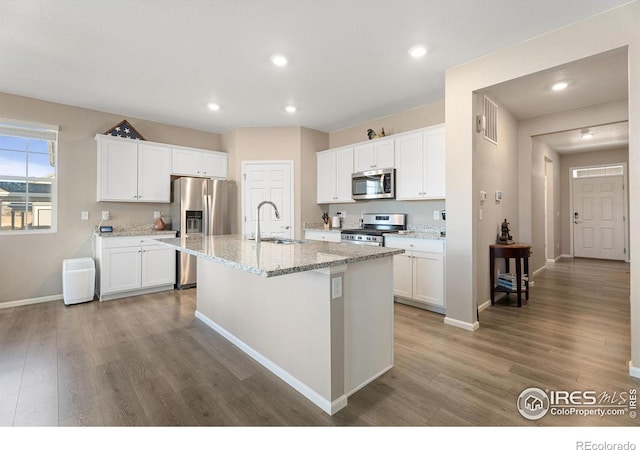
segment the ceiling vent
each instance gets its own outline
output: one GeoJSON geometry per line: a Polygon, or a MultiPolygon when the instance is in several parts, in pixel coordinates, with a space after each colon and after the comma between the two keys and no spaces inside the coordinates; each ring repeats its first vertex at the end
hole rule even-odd
{"type": "Polygon", "coordinates": [[[483,134],[484,138],[493,143],[497,145],[498,143],[497,128],[498,110],[498,106],[485,95],[483,102],[483,134]]]}

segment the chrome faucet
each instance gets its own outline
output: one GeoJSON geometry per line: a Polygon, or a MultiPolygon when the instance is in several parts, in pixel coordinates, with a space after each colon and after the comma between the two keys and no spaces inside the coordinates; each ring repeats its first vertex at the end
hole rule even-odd
{"type": "Polygon", "coordinates": [[[280,215],[276,205],[273,202],[269,201],[263,201],[257,205],[257,212],[256,229],[255,238],[256,244],[260,244],[260,209],[263,205],[268,204],[272,205],[273,206],[276,218],[279,219],[280,215]]]}

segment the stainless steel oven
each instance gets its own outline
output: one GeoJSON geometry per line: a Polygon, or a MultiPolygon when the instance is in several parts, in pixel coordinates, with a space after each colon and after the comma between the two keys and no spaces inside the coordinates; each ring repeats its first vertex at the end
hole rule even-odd
{"type": "Polygon", "coordinates": [[[355,173],[352,174],[352,199],[356,200],[371,199],[380,199],[395,198],[395,169],[381,169],[355,173]]]}
{"type": "Polygon", "coordinates": [[[392,214],[368,213],[363,215],[363,228],[343,230],[341,233],[341,243],[375,246],[384,246],[384,234],[389,233],[397,233],[398,231],[406,229],[406,214],[392,214]]]}

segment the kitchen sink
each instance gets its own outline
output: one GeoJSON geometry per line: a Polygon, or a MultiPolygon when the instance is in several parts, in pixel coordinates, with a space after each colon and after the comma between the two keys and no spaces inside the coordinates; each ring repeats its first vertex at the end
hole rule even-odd
{"type": "MultiPolygon", "coordinates": [[[[263,242],[268,242],[278,244],[303,244],[311,242],[308,240],[300,240],[284,238],[274,237],[261,237],[260,241],[263,242]]],[[[255,240],[255,238],[250,236],[249,240],[255,240]]]]}

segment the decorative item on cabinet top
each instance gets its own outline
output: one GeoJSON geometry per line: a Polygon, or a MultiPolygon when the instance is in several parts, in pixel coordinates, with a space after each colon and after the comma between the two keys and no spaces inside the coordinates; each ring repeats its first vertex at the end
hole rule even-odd
{"type": "Polygon", "coordinates": [[[119,137],[127,139],[140,140],[146,140],[127,120],[123,120],[107,131],[103,134],[107,135],[119,137]]]}
{"type": "Polygon", "coordinates": [[[385,137],[386,135],[383,127],[382,126],[380,134],[378,134],[372,129],[368,129],[367,132],[368,139],[370,140],[382,137],[385,137]]]}

